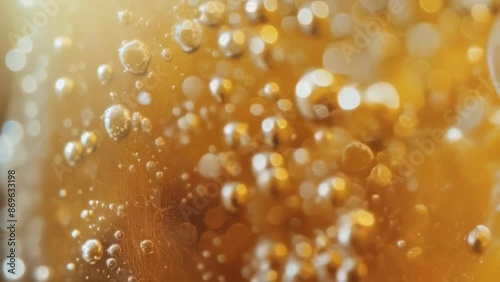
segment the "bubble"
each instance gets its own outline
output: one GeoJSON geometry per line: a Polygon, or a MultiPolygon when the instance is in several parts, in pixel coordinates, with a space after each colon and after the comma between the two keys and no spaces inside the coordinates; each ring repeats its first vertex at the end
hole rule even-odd
{"type": "Polygon", "coordinates": [[[318,32],[318,26],[320,22],[328,18],[329,14],[330,14],[328,4],[322,1],[312,1],[314,2],[309,2],[301,6],[297,14],[297,19],[299,23],[300,27],[304,33],[309,34],[314,34],[318,32]]]}
{"type": "Polygon", "coordinates": [[[217,102],[221,103],[225,103],[229,102],[229,100],[233,85],[231,81],[228,79],[223,78],[219,77],[215,77],[210,81],[209,85],[209,89],[211,94],[215,99],[217,102]]]}
{"type": "Polygon", "coordinates": [[[293,139],[295,139],[295,135],[294,131],[291,127],[286,119],[279,117],[268,117],[262,121],[261,128],[265,143],[269,146],[274,148],[279,147],[290,144],[293,139]]]}
{"type": "Polygon", "coordinates": [[[262,89],[259,90],[259,95],[264,98],[268,100],[273,101],[278,100],[281,95],[281,90],[279,84],[275,82],[269,82],[264,85],[262,89]]]}
{"type": "Polygon", "coordinates": [[[94,264],[101,259],[103,252],[103,247],[100,241],[95,239],[92,239],[88,240],[83,244],[81,248],[82,254],[82,258],[86,261],[91,264],[94,264]]]}
{"type": "Polygon", "coordinates": [[[64,152],[64,156],[66,160],[66,161],[70,166],[74,166],[76,165],[82,160],[83,156],[83,149],[82,145],[78,142],[74,141],[70,142],[69,142],[65,145],[64,152]]]}
{"type": "Polygon", "coordinates": [[[168,48],[164,48],[163,50],[162,48],[161,55],[163,58],[164,59],[169,62],[172,61],[173,57],[173,55],[172,50],[168,48]]]}
{"type": "Polygon", "coordinates": [[[356,87],[349,86],[345,87],[344,87],[339,91],[338,96],[338,101],[339,107],[343,109],[344,110],[353,110],[357,108],[360,104],[361,102],[361,97],[359,92],[356,87]]]}
{"type": "Polygon", "coordinates": [[[80,138],[80,142],[83,148],[85,154],[87,155],[95,151],[95,150],[97,146],[98,138],[96,134],[91,131],[87,131],[82,134],[80,138]]]}
{"type": "Polygon", "coordinates": [[[245,184],[237,182],[226,183],[222,188],[221,195],[221,201],[223,205],[227,210],[231,212],[235,212],[248,201],[249,197],[249,192],[248,188],[245,184]]]}
{"type": "Polygon", "coordinates": [[[349,194],[347,183],[345,179],[341,177],[332,177],[327,179],[326,179],[319,184],[317,194],[321,199],[325,199],[331,202],[335,207],[339,207],[343,205],[347,201],[349,194]]]}
{"type": "Polygon", "coordinates": [[[277,1],[273,0],[248,0],[245,5],[245,12],[247,16],[250,20],[255,21],[257,22],[266,20],[268,17],[268,11],[275,11],[277,8],[277,1]]]}
{"type": "Polygon", "coordinates": [[[106,267],[107,265],[108,269],[112,269],[116,268],[117,264],[117,263],[116,259],[112,258],[110,258],[106,260],[106,267]]]}
{"type": "Polygon", "coordinates": [[[226,144],[231,147],[242,146],[247,146],[250,142],[250,137],[248,131],[248,124],[235,122],[231,122],[226,124],[223,129],[224,137],[226,144]]]}
{"type": "Polygon", "coordinates": [[[383,164],[377,164],[372,170],[368,179],[370,182],[382,187],[386,187],[391,183],[392,175],[390,168],[383,164]]]}
{"type": "Polygon", "coordinates": [[[18,72],[24,69],[27,61],[26,54],[19,49],[15,48],[8,51],[5,58],[5,61],[7,68],[11,70],[11,71],[18,72]]]}
{"type": "Polygon", "coordinates": [[[483,225],[478,225],[467,235],[466,240],[467,246],[470,252],[476,254],[482,254],[487,249],[491,242],[491,232],[488,227],[487,227],[483,225]]]}
{"type": "Polygon", "coordinates": [[[116,244],[113,244],[108,247],[107,252],[108,254],[115,257],[121,254],[122,253],[122,249],[120,245],[116,244]]]}
{"type": "Polygon", "coordinates": [[[311,120],[319,120],[327,118],[333,110],[335,110],[338,106],[337,97],[337,93],[340,87],[341,82],[339,77],[323,69],[316,69],[305,74],[298,82],[295,89],[295,95],[297,107],[302,116],[311,120]]]}
{"type": "Polygon", "coordinates": [[[188,53],[196,51],[199,47],[202,41],[203,36],[203,32],[202,28],[197,20],[185,19],[180,23],[175,26],[174,35],[175,39],[179,46],[183,51],[188,53]]]}
{"type": "Polygon", "coordinates": [[[155,139],[155,144],[159,150],[160,149],[163,148],[165,145],[166,144],[163,138],[161,137],[157,137],[159,138],[155,139]]]}
{"type": "Polygon", "coordinates": [[[205,85],[202,79],[201,79],[197,76],[190,76],[185,79],[184,80],[182,86],[182,90],[184,94],[188,99],[192,100],[196,100],[202,93],[205,87],[205,85]]]}
{"type": "Polygon", "coordinates": [[[67,77],[63,77],[56,80],[54,88],[56,93],[59,97],[64,97],[73,94],[76,86],[75,81],[67,77]]]}
{"type": "Polygon", "coordinates": [[[252,56],[252,61],[260,68],[265,70],[276,65],[284,60],[284,56],[283,49],[274,44],[266,42],[266,40],[274,40],[278,37],[271,38],[273,36],[264,38],[262,35],[252,36],[248,45],[249,50],[252,56]]]}
{"type": "Polygon", "coordinates": [[[73,271],[75,268],[75,264],[73,263],[69,263],[66,265],[66,269],[70,271],[73,271]]]}
{"type": "Polygon", "coordinates": [[[73,42],[71,38],[69,37],[59,36],[54,39],[53,45],[56,52],[60,53],[68,50],[73,46],[73,42]]]}
{"type": "Polygon", "coordinates": [[[273,152],[260,152],[262,153],[258,153],[252,157],[252,166],[253,172],[255,176],[259,175],[262,172],[269,168],[273,168],[282,167],[284,166],[284,158],[281,154],[273,152]]]}
{"type": "Polygon", "coordinates": [[[363,280],[367,275],[367,268],[363,261],[359,260],[361,259],[347,257],[342,263],[336,275],[336,281],[339,282],[364,281],[363,280]]]}
{"type": "Polygon", "coordinates": [[[381,105],[386,107],[390,109],[398,109],[400,105],[399,96],[397,91],[392,84],[385,82],[379,82],[371,85],[366,90],[364,102],[370,105],[381,105]]]}
{"type": "Polygon", "coordinates": [[[263,170],[257,177],[257,186],[261,192],[266,195],[279,196],[287,193],[290,189],[290,179],[288,171],[284,168],[280,167],[272,168],[263,170]]]}
{"type": "Polygon", "coordinates": [[[102,85],[109,83],[111,80],[113,76],[113,70],[111,66],[107,64],[102,64],[104,65],[100,65],[97,70],[97,76],[102,85]]]}
{"type": "Polygon", "coordinates": [[[139,104],[144,105],[146,106],[150,104],[152,99],[150,93],[146,92],[142,91],[144,92],[140,92],[137,97],[137,100],[139,104]]]}
{"type": "Polygon", "coordinates": [[[347,170],[353,172],[360,171],[366,168],[373,162],[374,158],[373,153],[369,147],[359,142],[352,142],[343,150],[341,162],[343,167],[347,170]]]}
{"type": "Polygon", "coordinates": [[[146,163],[146,167],[148,171],[152,171],[155,167],[155,163],[153,161],[149,161],[146,163]]]}
{"type": "Polygon", "coordinates": [[[71,232],[71,236],[74,238],[77,238],[81,236],[81,232],[78,230],[76,229],[71,232]]]}
{"type": "Polygon", "coordinates": [[[39,266],[35,268],[34,271],[33,275],[36,281],[47,281],[50,276],[50,269],[46,266],[39,266]]]}
{"type": "Polygon", "coordinates": [[[187,132],[191,132],[191,133],[195,132],[199,129],[200,125],[200,118],[195,114],[191,113],[187,113],[187,114],[179,118],[178,122],[177,122],[179,129],[180,129],[187,132]]]}
{"type": "Polygon", "coordinates": [[[30,75],[28,75],[23,78],[22,83],[21,85],[24,92],[27,93],[32,93],[36,91],[38,86],[38,83],[35,77],[30,75]]]}
{"type": "Polygon", "coordinates": [[[3,276],[9,280],[18,280],[24,276],[26,270],[25,265],[23,260],[17,257],[15,258],[16,262],[15,273],[8,272],[10,268],[11,269],[9,265],[10,261],[10,258],[6,258],[3,262],[3,276]]]}
{"type": "Polygon", "coordinates": [[[358,249],[365,248],[370,245],[373,241],[374,235],[376,231],[376,225],[375,216],[371,213],[363,209],[358,209],[340,217],[337,223],[338,231],[338,242],[343,246],[348,246],[350,245],[358,249]]]}
{"type": "Polygon", "coordinates": [[[137,40],[133,40],[127,42],[120,47],[119,51],[119,55],[121,63],[125,69],[131,73],[136,74],[143,74],[147,69],[150,61],[151,55],[149,47],[141,41],[137,40]]]}
{"type": "Polygon", "coordinates": [[[122,105],[114,105],[105,110],[104,115],[104,125],[109,136],[111,138],[116,141],[121,139],[125,137],[129,134],[131,127],[131,117],[130,112],[127,108],[122,105]]]}
{"type": "Polygon", "coordinates": [[[152,254],[153,252],[153,242],[151,240],[147,240],[147,239],[140,242],[140,248],[142,252],[142,253],[147,254],[152,254]]]}
{"type": "Polygon", "coordinates": [[[427,23],[418,23],[409,30],[406,37],[407,39],[406,44],[408,51],[410,54],[420,58],[429,58],[433,56],[438,50],[441,44],[441,35],[438,30],[434,25],[427,23]]]}
{"type": "Polygon", "coordinates": [[[143,118],[141,121],[141,130],[144,132],[150,132],[152,129],[152,123],[150,119],[148,118],[143,118]]]}
{"type": "Polygon", "coordinates": [[[219,175],[220,171],[220,164],[217,155],[211,153],[207,153],[202,156],[199,161],[198,166],[198,170],[201,175],[206,178],[213,178],[219,175]]]}
{"type": "Polygon", "coordinates": [[[226,7],[224,3],[220,1],[209,1],[199,6],[200,20],[203,24],[211,26],[215,26],[220,24],[223,22],[226,11],[226,7]]]}
{"type": "Polygon", "coordinates": [[[120,10],[122,11],[118,11],[117,15],[120,22],[124,24],[128,24],[132,22],[133,18],[133,13],[128,10],[120,10]]]}
{"type": "Polygon", "coordinates": [[[118,240],[123,240],[125,237],[125,235],[123,231],[119,230],[118,230],[114,233],[114,237],[118,240]]]}
{"type": "Polygon", "coordinates": [[[240,30],[231,30],[225,31],[220,33],[218,37],[218,42],[219,48],[223,55],[227,57],[236,57],[240,55],[244,52],[246,45],[246,38],[244,33],[240,30]]]}
{"type": "Polygon", "coordinates": [[[13,120],[9,120],[4,123],[2,127],[2,135],[1,135],[9,144],[14,145],[21,141],[23,138],[23,134],[24,136],[22,125],[18,122],[13,120]]]}
{"type": "Polygon", "coordinates": [[[155,176],[156,176],[157,181],[162,181],[164,179],[164,175],[163,172],[157,172],[155,176]]]}

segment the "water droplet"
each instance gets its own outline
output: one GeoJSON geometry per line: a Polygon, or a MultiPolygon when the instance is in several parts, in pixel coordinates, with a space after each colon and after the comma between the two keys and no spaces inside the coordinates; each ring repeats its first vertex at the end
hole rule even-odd
{"type": "Polygon", "coordinates": [[[131,125],[131,116],[130,112],[127,108],[122,105],[114,105],[105,110],[104,115],[104,125],[109,136],[115,141],[123,138],[127,136],[130,131],[131,125]]]}
{"type": "Polygon", "coordinates": [[[153,242],[150,240],[144,240],[140,242],[140,247],[141,251],[145,254],[149,254],[153,253],[153,242]]]}
{"type": "Polygon", "coordinates": [[[70,166],[74,166],[80,162],[83,157],[83,149],[82,145],[78,142],[74,141],[70,142],[69,142],[65,145],[64,152],[64,156],[66,160],[66,161],[70,166]]]}
{"type": "Polygon", "coordinates": [[[85,154],[87,155],[91,153],[95,150],[97,146],[98,138],[96,134],[94,132],[90,131],[86,131],[81,135],[80,140],[82,146],[85,154]]]}
{"type": "Polygon", "coordinates": [[[178,44],[183,51],[188,52],[192,52],[196,51],[199,47],[201,43],[203,36],[203,32],[202,28],[197,20],[192,20],[186,19],[180,23],[175,26],[174,36],[178,44]]]}
{"type": "Polygon", "coordinates": [[[113,71],[111,66],[107,64],[102,64],[104,65],[100,65],[97,70],[97,76],[102,85],[109,83],[111,80],[113,76],[113,71]]]}
{"type": "Polygon", "coordinates": [[[94,264],[101,259],[103,253],[103,249],[102,245],[100,241],[95,239],[91,239],[89,240],[88,240],[83,244],[81,249],[82,253],[82,258],[86,261],[91,264],[94,264]]]}
{"type": "Polygon", "coordinates": [[[487,248],[490,244],[491,240],[491,231],[486,226],[482,225],[478,225],[469,233],[466,239],[467,246],[470,252],[473,253],[478,254],[482,254],[487,248]]]}
{"type": "Polygon", "coordinates": [[[120,60],[124,68],[128,71],[134,74],[143,74],[147,69],[151,56],[151,54],[148,46],[142,42],[138,40],[134,40],[124,43],[119,50],[119,54],[120,60]]]}

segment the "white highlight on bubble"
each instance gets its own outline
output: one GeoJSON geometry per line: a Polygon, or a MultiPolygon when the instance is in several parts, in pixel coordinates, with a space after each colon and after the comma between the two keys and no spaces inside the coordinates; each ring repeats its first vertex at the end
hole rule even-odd
{"type": "Polygon", "coordinates": [[[348,87],[344,87],[339,91],[338,98],[339,107],[345,110],[352,110],[356,108],[360,105],[361,99],[360,93],[359,92],[356,88],[351,86],[346,86],[348,87]]]}
{"type": "Polygon", "coordinates": [[[450,141],[455,141],[463,138],[463,135],[461,130],[457,128],[451,128],[447,131],[446,136],[446,138],[450,141]]]}

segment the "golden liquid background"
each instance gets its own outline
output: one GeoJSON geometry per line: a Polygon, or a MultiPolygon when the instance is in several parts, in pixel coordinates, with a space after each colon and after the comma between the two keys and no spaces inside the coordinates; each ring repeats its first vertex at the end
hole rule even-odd
{"type": "MultiPolygon", "coordinates": [[[[169,123],[168,106],[182,101],[181,84],[183,74],[195,74],[207,80],[216,72],[215,59],[202,50],[208,46],[216,50],[215,31],[204,27],[204,39],[200,51],[185,56],[172,39],[164,39],[163,35],[175,20],[171,13],[170,3],[165,1],[146,5],[134,2],[86,3],[78,1],[78,13],[59,13],[34,38],[35,51],[29,56],[34,58],[36,52],[50,54],[46,89],[40,88],[36,95],[45,95],[46,103],[41,113],[46,119],[43,124],[56,131],[48,130],[46,142],[50,152],[42,152],[37,166],[44,168],[42,188],[45,200],[33,212],[41,211],[46,222],[42,243],[43,263],[54,268],[55,282],[66,273],[64,267],[69,259],[80,256],[68,229],[60,225],[61,218],[69,216],[70,226],[83,225],[78,213],[89,199],[98,199],[106,203],[130,201],[148,189],[148,181],[151,177],[144,169],[145,160],[152,154],[167,168],[162,186],[183,186],[178,178],[180,173],[195,166],[200,152],[205,152],[209,144],[223,148],[221,140],[208,134],[203,138],[193,138],[189,148],[177,148],[167,155],[156,153],[153,145],[154,136],[161,136],[160,125],[169,123]],[[158,65],[166,66],[168,75],[158,88],[150,91],[154,104],[141,111],[154,121],[151,136],[132,133],[124,142],[115,142],[104,136],[97,151],[66,176],[62,182],[53,177],[52,155],[61,153],[64,144],[75,137],[60,125],[63,119],[71,117],[79,129],[80,110],[85,107],[92,108],[96,118],[111,104],[108,91],[127,91],[134,87],[135,81],[129,73],[122,74],[116,51],[122,40],[138,38],[154,47],[160,42],[174,50],[173,62],[164,62],[159,56],[160,48],[152,47],[151,69],[155,70],[158,65]],[[85,61],[85,69],[73,75],[87,84],[88,90],[62,102],[53,95],[52,81],[68,73],[68,64],[85,61]],[[67,21],[73,24],[74,32],[71,36],[75,42],[85,42],[84,50],[60,59],[53,54],[52,41],[44,39],[67,33],[67,21]],[[138,15],[154,15],[153,23],[147,27],[143,25],[125,27],[117,22],[115,15],[118,8],[126,8],[138,15]],[[113,61],[115,75],[110,86],[101,87],[94,75],[98,64],[113,61]],[[129,164],[137,162],[133,152],[143,155],[135,173],[123,173],[115,166],[123,162],[125,171],[129,164]],[[65,201],[55,200],[60,186],[67,187],[68,195],[65,201]],[[84,191],[91,184],[95,192],[78,196],[75,192],[78,186],[84,191]],[[176,85],[176,91],[169,90],[172,84],[176,85]],[[100,15],[95,16],[97,4],[100,15]],[[95,179],[91,174],[96,169],[95,179]]],[[[482,145],[454,144],[442,146],[419,167],[415,175],[419,184],[418,192],[409,193],[404,191],[404,186],[396,188],[388,201],[388,219],[394,219],[400,228],[395,235],[380,231],[389,241],[378,249],[376,258],[369,261],[369,281],[455,281],[491,281],[497,272],[495,265],[498,261],[494,243],[482,257],[473,256],[467,251],[464,238],[475,225],[485,223],[491,216],[490,195],[495,167],[497,137],[491,125],[482,125],[470,139],[482,145]],[[403,237],[409,245],[422,248],[423,252],[417,259],[406,259],[406,252],[399,250],[393,242],[403,237]],[[416,215],[415,204],[425,204],[429,210],[429,216],[416,215]]],[[[307,68],[321,66],[321,55],[329,39],[299,36],[293,32],[282,46],[287,50],[299,45],[308,55],[273,70],[272,74],[281,84],[284,93],[292,93],[296,82],[307,68]]],[[[445,50],[433,60],[433,65],[446,69],[459,81],[468,81],[471,88],[478,82],[468,77],[470,70],[465,59],[466,40],[459,40],[451,50],[445,50]]],[[[147,226],[137,235],[132,227],[126,229],[131,248],[124,248],[124,257],[134,257],[133,241],[152,234],[155,224],[148,222],[154,215],[137,208],[136,215],[129,214],[127,218],[130,226],[147,226]]],[[[165,261],[170,265],[170,253],[157,253],[155,259],[148,260],[132,259],[135,271],[148,279],[153,272],[158,278],[170,272],[161,268],[165,261]]],[[[405,73],[397,70],[406,68],[401,56],[397,56],[379,70],[384,80],[395,82],[400,93],[412,93],[413,89],[400,79],[405,73]]],[[[237,111],[230,115],[219,111],[213,121],[213,132],[219,132],[227,120],[244,120],[250,122],[250,131],[256,132],[259,124],[247,111],[237,111]]],[[[432,128],[450,125],[434,117],[440,115],[425,107],[420,116],[420,125],[432,128]]],[[[256,81],[264,81],[270,74],[256,70],[247,57],[229,63],[248,70],[256,81]]],[[[239,265],[236,261],[225,266],[215,265],[218,271],[232,277],[239,277],[239,265]]],[[[309,124],[298,119],[293,124],[296,132],[311,132],[309,124]]],[[[215,104],[210,96],[198,99],[197,104],[215,104]]],[[[480,45],[485,44],[484,34],[470,39],[480,45]]],[[[87,129],[99,128],[100,120],[95,118],[87,129]]],[[[244,87],[250,93],[257,93],[259,86],[244,87]]],[[[279,227],[271,231],[278,237],[284,237],[279,227]]],[[[309,135],[301,134],[295,144],[300,144],[309,135]]],[[[207,181],[192,175],[192,183],[207,181]]],[[[99,265],[84,267],[90,274],[99,265]]],[[[480,68],[483,77],[487,74],[484,63],[480,68]]],[[[252,180],[249,175],[240,179],[245,182],[252,180]]]]}

